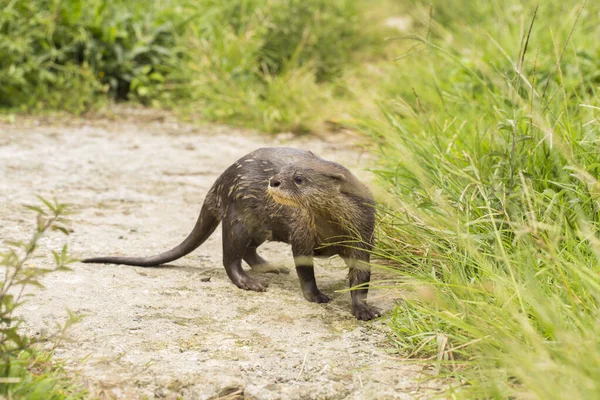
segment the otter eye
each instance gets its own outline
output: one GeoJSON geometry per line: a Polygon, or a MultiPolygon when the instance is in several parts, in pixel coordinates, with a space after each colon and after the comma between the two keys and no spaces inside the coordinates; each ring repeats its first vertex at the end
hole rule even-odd
{"type": "Polygon", "coordinates": [[[303,179],[302,176],[297,176],[294,178],[294,182],[297,184],[301,184],[303,183],[303,179]]]}

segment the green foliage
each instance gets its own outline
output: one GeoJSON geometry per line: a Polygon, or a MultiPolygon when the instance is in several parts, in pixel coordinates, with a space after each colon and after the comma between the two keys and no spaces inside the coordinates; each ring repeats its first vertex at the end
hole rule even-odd
{"type": "Polygon", "coordinates": [[[519,2],[464,2],[460,5],[434,1],[431,22],[428,5],[417,5],[411,12],[419,19],[421,35],[410,37],[416,45],[411,56],[400,61],[381,91],[385,124],[368,123],[365,128],[379,144],[380,164],[377,174],[391,196],[381,215],[380,252],[399,266],[401,285],[414,289],[414,296],[395,310],[390,325],[395,334],[393,339],[404,354],[435,360],[439,369],[458,378],[452,395],[461,398],[497,398],[584,399],[600,397],[600,341],[598,320],[600,292],[600,196],[598,139],[600,135],[597,60],[592,54],[600,54],[598,15],[600,8],[596,3],[576,4],[554,1],[542,3],[538,9],[519,2]]]}
{"type": "Polygon", "coordinates": [[[319,0],[289,0],[276,3],[265,14],[267,18],[266,30],[258,59],[260,65],[265,64],[268,71],[276,74],[299,65],[310,65],[314,67],[317,81],[327,81],[340,74],[342,67],[349,62],[354,51],[366,45],[361,33],[363,29],[360,25],[360,15],[354,1],[348,0],[337,0],[326,2],[319,0]]]}
{"type": "Polygon", "coordinates": [[[83,112],[108,94],[112,99],[137,101],[144,104],[196,111],[201,110],[207,118],[255,127],[271,131],[289,130],[306,131],[321,117],[319,112],[330,95],[327,83],[337,79],[356,54],[370,46],[384,42],[381,29],[365,29],[363,12],[367,2],[346,0],[325,1],[321,0],[237,0],[224,2],[212,0],[168,0],[146,3],[124,0],[115,1],[101,0],[10,0],[0,11],[0,107],[28,110],[47,108],[83,112]]]}
{"type": "Polygon", "coordinates": [[[179,82],[192,81],[174,87],[178,98],[190,98],[186,109],[196,110],[201,104],[202,113],[210,119],[254,127],[270,132],[285,131],[303,132],[313,129],[317,122],[324,121],[324,105],[329,104],[333,94],[331,84],[351,61],[353,56],[373,42],[383,43],[383,36],[380,31],[359,31],[361,14],[355,2],[344,0],[329,2],[319,0],[301,1],[291,0],[215,2],[208,0],[194,3],[198,14],[204,16],[188,24],[188,38],[186,52],[190,57],[175,79],[179,82]],[[208,14],[200,10],[210,10],[208,14]]]}
{"type": "Polygon", "coordinates": [[[94,100],[94,95],[108,91],[116,99],[132,98],[144,102],[159,97],[156,86],[161,84],[171,69],[176,66],[180,56],[175,45],[176,35],[167,11],[157,10],[150,5],[133,7],[125,1],[109,2],[102,0],[64,0],[60,1],[40,0],[33,1],[11,0],[0,12],[0,106],[27,109],[46,107],[82,111],[94,100]]]}
{"type": "MultiPolygon", "coordinates": [[[[29,209],[37,213],[37,225],[31,239],[25,242],[5,241],[7,249],[0,254],[0,265],[3,271],[0,287],[0,394],[9,398],[54,399],[81,398],[81,391],[73,387],[66,379],[60,365],[52,362],[50,353],[43,353],[33,348],[37,341],[27,336],[20,331],[21,318],[14,314],[16,309],[24,302],[27,295],[25,291],[26,287],[43,287],[40,281],[42,277],[51,272],[68,270],[68,265],[74,261],[69,257],[66,245],[59,251],[52,251],[55,267],[50,269],[37,267],[33,264],[39,242],[48,232],[57,231],[68,235],[65,216],[69,211],[66,205],[40,198],[41,206],[28,206],[29,209]]],[[[59,328],[62,334],[80,318],[70,312],[67,322],[59,328]]]]}

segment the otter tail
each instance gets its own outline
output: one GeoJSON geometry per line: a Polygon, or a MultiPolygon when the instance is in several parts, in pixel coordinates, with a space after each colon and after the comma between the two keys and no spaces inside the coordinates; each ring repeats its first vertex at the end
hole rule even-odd
{"type": "Polygon", "coordinates": [[[214,231],[220,222],[221,218],[217,208],[212,203],[213,197],[211,192],[204,203],[197,221],[192,231],[184,241],[173,249],[155,256],[143,257],[100,257],[90,258],[82,260],[83,263],[118,264],[147,267],[156,266],[170,262],[180,258],[188,254],[200,246],[214,231]]]}

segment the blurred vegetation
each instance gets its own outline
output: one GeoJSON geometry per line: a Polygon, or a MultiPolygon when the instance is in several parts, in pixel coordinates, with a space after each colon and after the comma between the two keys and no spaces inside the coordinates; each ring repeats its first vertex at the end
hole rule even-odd
{"type": "Polygon", "coordinates": [[[68,234],[65,216],[69,213],[66,205],[40,198],[41,204],[27,207],[37,214],[37,223],[31,240],[21,242],[4,240],[2,244],[7,247],[0,254],[0,397],[11,399],[17,398],[40,399],[84,399],[84,391],[69,381],[60,363],[52,361],[52,352],[44,351],[37,345],[43,342],[60,340],[70,326],[81,318],[70,312],[65,325],[57,325],[57,333],[51,336],[30,337],[19,328],[23,319],[14,312],[31,296],[26,289],[32,287],[43,288],[40,279],[51,272],[68,270],[68,265],[74,261],[69,257],[66,245],[59,251],[52,251],[52,256],[55,263],[55,268],[42,268],[34,266],[40,240],[49,233],[56,231],[68,234]]]}
{"type": "Polygon", "coordinates": [[[148,105],[200,112],[205,118],[260,128],[267,131],[307,131],[323,120],[322,110],[344,68],[365,52],[372,53],[376,47],[382,48],[384,30],[377,24],[368,24],[367,0],[234,0],[225,2],[213,0],[164,0],[145,3],[128,0],[4,0],[5,5],[0,9],[0,107],[22,110],[64,109],[74,112],[83,112],[107,99],[136,101],[148,105]]]}

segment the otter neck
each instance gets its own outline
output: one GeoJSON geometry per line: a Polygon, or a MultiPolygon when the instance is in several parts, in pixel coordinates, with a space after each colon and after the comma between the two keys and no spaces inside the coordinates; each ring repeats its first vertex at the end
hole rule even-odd
{"type": "Polygon", "coordinates": [[[311,204],[307,207],[303,207],[310,216],[313,225],[322,233],[331,233],[332,235],[349,234],[354,235],[363,223],[364,216],[359,205],[352,198],[333,196],[317,204],[311,204]]]}

